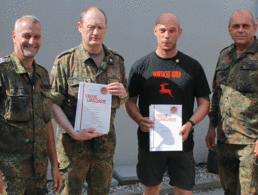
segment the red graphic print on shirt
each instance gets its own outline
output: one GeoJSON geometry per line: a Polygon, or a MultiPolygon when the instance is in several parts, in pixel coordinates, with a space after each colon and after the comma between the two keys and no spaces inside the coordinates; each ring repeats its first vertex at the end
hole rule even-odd
{"type": "Polygon", "coordinates": [[[163,83],[160,85],[161,87],[160,93],[162,94],[167,93],[172,97],[174,96],[171,94],[171,90],[170,89],[166,89],[163,87],[168,85],[168,83],[163,83]]]}
{"type": "Polygon", "coordinates": [[[156,78],[181,78],[182,73],[179,71],[153,71],[153,77],[156,78]]]}

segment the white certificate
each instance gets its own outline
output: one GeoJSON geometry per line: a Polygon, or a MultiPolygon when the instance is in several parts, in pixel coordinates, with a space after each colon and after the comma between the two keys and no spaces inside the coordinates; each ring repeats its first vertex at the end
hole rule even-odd
{"type": "Polygon", "coordinates": [[[92,83],[80,82],[79,87],[77,107],[75,121],[75,130],[78,131],[88,128],[96,128],[95,132],[107,134],[109,131],[110,126],[111,104],[112,95],[107,91],[107,85],[99,84],[92,83]]]}
{"type": "Polygon", "coordinates": [[[154,121],[154,129],[150,127],[150,151],[182,151],[182,135],[179,135],[180,130],[182,126],[182,105],[151,105],[149,108],[149,118],[154,121]]]}

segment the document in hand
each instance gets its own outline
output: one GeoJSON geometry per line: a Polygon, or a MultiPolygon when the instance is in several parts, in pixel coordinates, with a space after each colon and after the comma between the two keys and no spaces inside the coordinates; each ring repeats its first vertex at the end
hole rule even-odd
{"type": "Polygon", "coordinates": [[[182,151],[182,135],[179,135],[179,132],[182,126],[182,105],[151,105],[149,108],[149,118],[154,121],[154,128],[150,128],[150,151],[182,151]]]}
{"type": "Polygon", "coordinates": [[[110,126],[111,104],[112,96],[107,90],[107,85],[99,84],[92,83],[80,82],[79,87],[77,107],[75,121],[75,131],[79,131],[86,128],[96,128],[95,132],[107,134],[109,131],[110,126]]]}

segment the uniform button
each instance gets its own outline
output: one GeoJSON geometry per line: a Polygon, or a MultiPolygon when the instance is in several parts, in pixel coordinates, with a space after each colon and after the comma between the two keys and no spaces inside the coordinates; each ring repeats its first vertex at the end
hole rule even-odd
{"type": "Polygon", "coordinates": [[[28,139],[30,138],[26,139],[26,143],[27,142],[31,141],[28,139]]]}

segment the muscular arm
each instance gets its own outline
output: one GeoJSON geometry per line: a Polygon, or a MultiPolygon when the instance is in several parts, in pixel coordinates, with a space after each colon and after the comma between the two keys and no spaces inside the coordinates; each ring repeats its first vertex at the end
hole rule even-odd
{"type": "Polygon", "coordinates": [[[87,129],[83,129],[80,131],[79,132],[75,131],[62,109],[56,104],[52,104],[52,107],[54,115],[54,119],[60,127],[66,131],[73,139],[78,140],[87,140],[104,135],[105,134],[99,133],[94,133],[95,129],[91,128],[87,129]]]}
{"type": "Polygon", "coordinates": [[[52,104],[52,108],[54,115],[54,119],[59,126],[63,129],[72,137],[74,137],[74,130],[71,124],[61,108],[56,104],[52,104]]]}
{"type": "Polygon", "coordinates": [[[201,97],[197,98],[197,106],[198,106],[194,113],[190,119],[191,120],[196,124],[197,124],[202,121],[204,117],[208,114],[210,106],[210,101],[209,96],[204,96],[206,97],[201,97]]]}
{"type": "MultiPolygon", "coordinates": [[[[190,119],[192,121],[196,124],[197,124],[201,121],[202,121],[204,117],[208,114],[209,110],[210,103],[209,96],[204,96],[206,97],[201,97],[197,98],[197,108],[194,113],[190,119]]],[[[192,124],[189,122],[187,122],[187,123],[183,125],[182,129],[181,129],[179,134],[182,134],[183,138],[183,141],[185,141],[188,137],[189,134],[192,129],[192,124]]]]}
{"type": "Polygon", "coordinates": [[[147,117],[143,117],[140,112],[137,106],[136,105],[137,100],[138,96],[136,97],[129,97],[128,101],[125,104],[125,108],[129,116],[140,126],[141,130],[145,132],[149,132],[149,128],[153,128],[153,121],[149,120],[149,118],[147,117]]]}
{"type": "Polygon", "coordinates": [[[54,191],[55,193],[59,191],[61,187],[62,183],[62,179],[61,174],[59,170],[57,156],[55,145],[54,135],[52,123],[50,120],[48,123],[47,141],[47,145],[48,157],[50,161],[51,165],[51,169],[52,175],[54,181],[53,188],[54,186],[54,191]]]}

